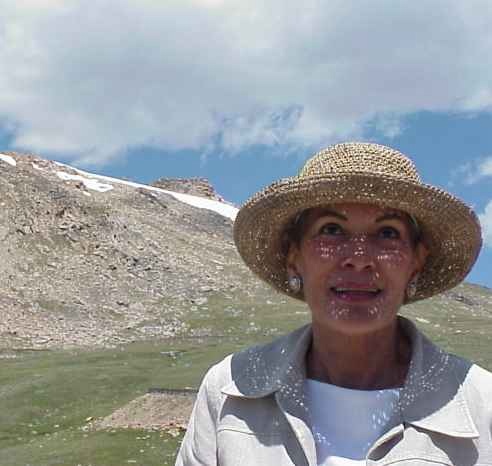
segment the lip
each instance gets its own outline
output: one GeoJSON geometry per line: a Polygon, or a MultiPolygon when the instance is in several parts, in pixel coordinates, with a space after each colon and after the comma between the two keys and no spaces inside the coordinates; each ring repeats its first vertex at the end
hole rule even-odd
{"type": "Polygon", "coordinates": [[[384,290],[373,284],[364,283],[366,284],[345,282],[329,288],[329,293],[336,299],[346,303],[354,303],[373,302],[379,298],[384,290]],[[351,290],[346,292],[336,292],[335,289],[346,289],[351,290]],[[369,290],[378,289],[377,294],[369,290]]]}
{"type": "Polygon", "coordinates": [[[339,282],[329,287],[332,288],[344,288],[363,291],[366,290],[372,290],[376,289],[381,290],[379,286],[372,282],[355,282],[345,281],[343,282],[339,282]]]}

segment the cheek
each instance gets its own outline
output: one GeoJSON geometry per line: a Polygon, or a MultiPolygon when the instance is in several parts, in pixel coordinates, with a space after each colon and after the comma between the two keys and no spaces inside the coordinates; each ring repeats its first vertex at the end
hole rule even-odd
{"type": "Polygon", "coordinates": [[[336,259],[342,257],[346,252],[346,245],[344,245],[342,241],[335,239],[329,239],[322,237],[317,237],[306,242],[306,251],[310,259],[327,261],[328,260],[336,259]]]}
{"type": "Polygon", "coordinates": [[[387,291],[386,298],[391,300],[396,296],[400,297],[404,293],[410,276],[410,272],[414,257],[413,250],[410,244],[408,247],[388,249],[381,251],[378,257],[379,270],[381,271],[381,275],[377,274],[386,283],[385,287],[387,291]]]}
{"type": "Polygon", "coordinates": [[[385,248],[385,249],[378,251],[376,255],[376,258],[379,264],[386,267],[391,269],[398,268],[405,266],[410,263],[411,259],[411,251],[406,248],[385,248]]]}

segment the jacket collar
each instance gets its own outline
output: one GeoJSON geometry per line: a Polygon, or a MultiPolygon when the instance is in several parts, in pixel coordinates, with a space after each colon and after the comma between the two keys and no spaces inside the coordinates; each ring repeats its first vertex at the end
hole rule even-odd
{"type": "Polygon", "coordinates": [[[479,434],[472,418],[464,390],[465,381],[469,370],[471,366],[470,362],[443,351],[422,334],[410,320],[400,317],[400,325],[412,341],[412,357],[405,383],[400,395],[400,408],[403,420],[407,423],[425,429],[456,437],[469,438],[478,438],[479,434]]]}
{"type": "Polygon", "coordinates": [[[235,354],[231,357],[231,382],[222,388],[222,392],[226,395],[249,398],[261,398],[269,395],[295,383],[299,380],[303,381],[306,373],[305,357],[311,343],[312,337],[311,325],[307,325],[264,346],[255,346],[235,354]]]}
{"type": "MultiPolygon", "coordinates": [[[[399,316],[400,325],[412,342],[412,358],[405,383],[400,393],[400,412],[403,422],[424,429],[455,437],[474,438],[480,436],[472,419],[464,392],[463,385],[471,363],[446,353],[431,342],[406,318],[399,316]]],[[[277,392],[277,397],[302,399],[301,391],[306,374],[305,357],[312,340],[311,326],[307,325],[269,344],[250,348],[234,355],[231,360],[232,381],[221,389],[223,393],[230,396],[249,398],[262,398],[277,392]]]]}

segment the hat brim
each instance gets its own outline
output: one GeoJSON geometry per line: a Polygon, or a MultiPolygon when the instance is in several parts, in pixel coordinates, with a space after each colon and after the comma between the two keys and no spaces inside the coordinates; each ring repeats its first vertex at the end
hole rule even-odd
{"type": "Polygon", "coordinates": [[[252,197],[239,211],[234,224],[234,239],[238,250],[245,263],[255,274],[278,290],[294,298],[303,300],[303,294],[292,293],[287,282],[286,257],[282,243],[284,232],[297,214],[312,207],[342,203],[364,203],[401,210],[415,217],[422,233],[422,237],[429,250],[425,265],[419,276],[416,295],[407,302],[420,300],[454,287],[464,279],[477,259],[482,243],[480,224],[476,215],[466,204],[451,194],[434,186],[401,180],[382,175],[369,175],[365,173],[353,173],[344,175],[292,178],[287,178],[269,186],[252,197]]]}

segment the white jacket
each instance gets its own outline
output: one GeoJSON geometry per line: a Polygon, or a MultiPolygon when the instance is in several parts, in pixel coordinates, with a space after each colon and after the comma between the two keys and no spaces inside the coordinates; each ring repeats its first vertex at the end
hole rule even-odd
{"type": "MultiPolygon", "coordinates": [[[[316,451],[313,436],[310,430],[309,413],[304,400],[303,385],[306,371],[305,356],[311,342],[311,327],[308,325],[269,344],[251,348],[227,357],[209,370],[202,383],[175,466],[288,466],[297,465],[316,466],[316,451]]],[[[412,357],[406,380],[400,395],[399,405],[402,423],[380,437],[369,450],[366,459],[367,465],[421,466],[425,465],[492,466],[492,374],[471,362],[445,352],[434,345],[407,319],[398,317],[402,327],[412,342],[412,357]]]]}

